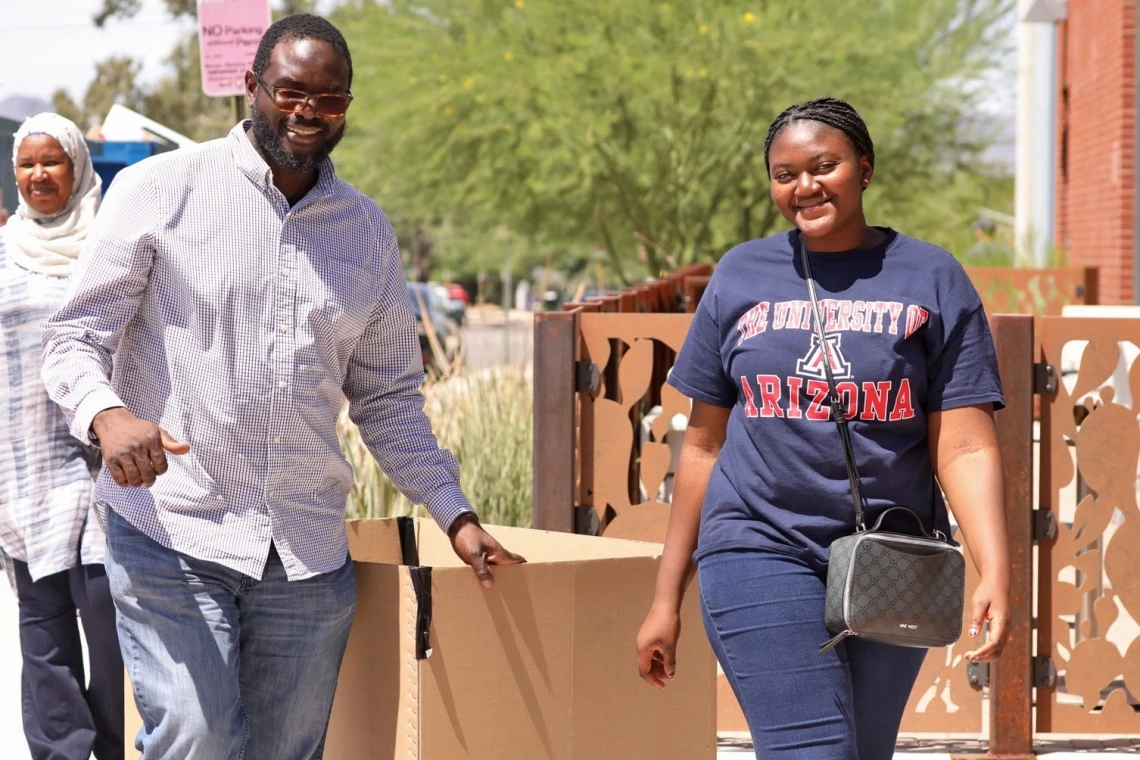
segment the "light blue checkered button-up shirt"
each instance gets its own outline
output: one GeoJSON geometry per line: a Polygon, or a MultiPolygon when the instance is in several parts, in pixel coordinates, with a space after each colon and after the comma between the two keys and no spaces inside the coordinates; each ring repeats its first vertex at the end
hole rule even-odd
{"type": "Polygon", "coordinates": [[[272,183],[270,170],[239,125],[224,139],[149,159],[118,174],[94,225],[64,306],[44,327],[44,379],[50,395],[65,410],[73,435],[86,442],[96,413],[120,405],[192,446],[187,456],[168,455],[170,469],[150,488],[120,488],[104,467],[94,495],[163,546],[260,578],[272,540],[292,580],[340,568],[348,552],[343,510],[354,472],[340,453],[335,423],[345,396],[366,444],[394,483],[414,501],[424,504],[444,530],[470,507],[458,484],[458,469],[452,454],[439,448],[423,411],[422,370],[417,335],[393,228],[375,203],[336,177],[330,161],[321,164],[318,184],[292,208],[272,183]]]}

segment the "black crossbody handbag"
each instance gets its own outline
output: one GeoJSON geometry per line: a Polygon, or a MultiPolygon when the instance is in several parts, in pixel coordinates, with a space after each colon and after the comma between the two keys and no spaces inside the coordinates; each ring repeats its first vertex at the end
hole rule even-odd
{"type": "Polygon", "coordinates": [[[948,646],[959,639],[963,624],[965,569],[963,554],[939,530],[929,534],[917,512],[901,505],[886,509],[871,528],[867,528],[859,480],[846,415],[831,367],[832,354],[825,335],[816,289],[806,248],[801,241],[799,247],[814,314],[815,334],[823,353],[823,364],[829,388],[830,411],[842,439],[855,514],[856,532],[832,542],[826,587],[825,626],[835,636],[820,647],[821,656],[850,636],[898,646],[926,648],[948,646]],[[883,519],[892,512],[911,516],[920,534],[915,536],[883,530],[883,519]]]}

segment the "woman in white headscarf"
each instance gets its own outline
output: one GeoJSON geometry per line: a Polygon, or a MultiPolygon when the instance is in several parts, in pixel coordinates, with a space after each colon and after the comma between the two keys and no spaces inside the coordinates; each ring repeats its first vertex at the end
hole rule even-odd
{"type": "Polygon", "coordinates": [[[123,667],[115,627],[114,609],[103,567],[104,538],[92,507],[93,481],[99,455],[70,436],[64,415],[49,399],[40,379],[42,324],[60,305],[101,198],[101,182],[94,170],[83,135],[74,123],[56,114],[46,113],[29,118],[16,133],[13,160],[20,197],[19,206],[0,233],[0,381],[7,390],[0,398],[0,559],[19,599],[24,730],[34,760],[123,759],[123,667]],[[82,619],[91,668],[89,684],[84,669],[77,609],[82,619]]]}

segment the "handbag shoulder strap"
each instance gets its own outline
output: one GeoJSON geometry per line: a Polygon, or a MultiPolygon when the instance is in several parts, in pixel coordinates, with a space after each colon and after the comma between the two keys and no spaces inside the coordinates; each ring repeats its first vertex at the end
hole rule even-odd
{"type": "Polygon", "coordinates": [[[852,446],[846,413],[832,372],[832,354],[823,327],[822,317],[808,254],[801,235],[797,235],[798,244],[815,319],[815,331],[823,356],[823,365],[828,384],[831,416],[836,423],[843,443],[846,460],[846,467],[850,485],[850,490],[856,514],[856,531],[866,531],[863,500],[861,495],[859,478],[852,446]]]}

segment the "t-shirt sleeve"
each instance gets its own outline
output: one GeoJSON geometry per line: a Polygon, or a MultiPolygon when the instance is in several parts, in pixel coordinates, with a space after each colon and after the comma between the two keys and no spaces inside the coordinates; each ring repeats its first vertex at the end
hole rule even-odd
{"type": "Polygon", "coordinates": [[[721,353],[722,338],[719,323],[717,291],[718,278],[714,275],[699,304],[680,352],[668,378],[668,383],[688,397],[717,407],[732,408],[737,400],[737,388],[725,373],[721,353]]]}
{"type": "Polygon", "coordinates": [[[981,300],[966,274],[959,267],[951,281],[951,288],[942,304],[941,317],[930,336],[926,411],[935,412],[979,404],[992,403],[995,410],[1005,407],[993,338],[981,300]]]}

